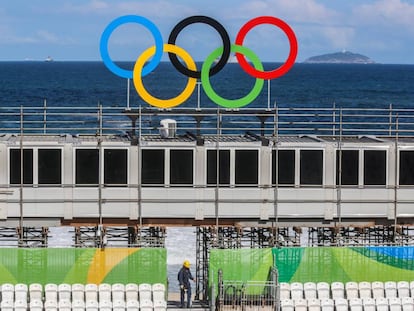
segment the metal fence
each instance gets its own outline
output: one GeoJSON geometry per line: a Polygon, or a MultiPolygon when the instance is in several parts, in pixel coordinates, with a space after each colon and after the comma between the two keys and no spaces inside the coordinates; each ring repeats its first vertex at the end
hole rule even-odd
{"type": "Polygon", "coordinates": [[[0,133],[45,134],[158,134],[160,130],[160,123],[162,119],[170,118],[177,121],[177,134],[192,133],[196,135],[237,134],[249,131],[261,136],[284,135],[324,135],[328,136],[351,135],[400,136],[412,136],[414,132],[414,109],[403,109],[395,108],[391,105],[387,108],[359,108],[317,107],[313,106],[303,107],[274,107],[266,109],[245,108],[241,109],[189,108],[160,109],[145,107],[146,108],[127,109],[120,107],[53,107],[45,105],[38,107],[0,107],[0,133]]]}
{"type": "Polygon", "coordinates": [[[222,280],[221,272],[219,272],[218,293],[216,303],[216,310],[223,310],[264,311],[279,310],[279,295],[276,269],[272,269],[268,281],[238,281],[222,280]]]}

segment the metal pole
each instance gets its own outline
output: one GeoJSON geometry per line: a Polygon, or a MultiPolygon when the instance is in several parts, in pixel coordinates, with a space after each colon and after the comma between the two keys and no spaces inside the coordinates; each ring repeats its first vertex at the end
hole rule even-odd
{"type": "Polygon", "coordinates": [[[215,217],[216,223],[215,221],[216,229],[216,238],[218,237],[219,215],[219,176],[220,172],[219,165],[219,148],[220,128],[221,128],[220,111],[218,107],[217,108],[217,115],[216,142],[216,177],[215,198],[215,217]]]}
{"type": "Polygon", "coordinates": [[[138,205],[139,221],[140,231],[143,224],[142,215],[142,187],[141,183],[142,183],[141,169],[142,163],[141,145],[142,125],[142,112],[141,110],[142,108],[140,104],[138,111],[139,109],[139,119],[138,140],[138,185],[137,189],[138,193],[138,205]]]}
{"type": "Polygon", "coordinates": [[[338,148],[339,152],[338,175],[337,198],[337,207],[338,223],[340,227],[341,225],[342,220],[341,215],[341,199],[342,171],[342,108],[340,108],[340,114],[339,135],[338,148]]]}
{"type": "Polygon", "coordinates": [[[271,92],[271,81],[270,79],[266,81],[268,82],[267,85],[268,83],[267,89],[268,87],[267,98],[267,109],[270,110],[270,106],[271,102],[270,104],[271,92]]]}
{"type": "Polygon", "coordinates": [[[278,148],[278,109],[275,101],[274,106],[275,111],[274,118],[274,133],[275,137],[273,145],[273,149],[275,150],[275,176],[274,197],[274,218],[275,220],[274,225],[277,230],[278,226],[278,189],[279,185],[278,180],[278,165],[279,161],[278,148]]]}
{"type": "Polygon", "coordinates": [[[397,175],[398,169],[399,160],[398,145],[399,133],[399,129],[398,112],[396,115],[396,124],[395,145],[395,162],[394,160],[395,165],[394,170],[395,174],[394,185],[394,227],[393,242],[395,242],[396,235],[397,231],[397,218],[398,212],[397,214],[398,200],[398,173],[397,175]]]}
{"type": "Polygon", "coordinates": [[[99,125],[98,148],[98,165],[99,169],[98,180],[98,198],[99,220],[98,230],[99,238],[99,245],[102,249],[104,245],[103,240],[103,228],[102,205],[102,196],[103,176],[102,172],[103,168],[103,163],[102,142],[102,107],[100,104],[98,113],[99,117],[99,125]]]}
{"type": "Polygon", "coordinates": [[[201,82],[198,81],[197,84],[197,110],[201,110],[201,94],[200,90],[201,82]]]}
{"type": "Polygon", "coordinates": [[[18,245],[21,246],[23,242],[23,197],[24,175],[24,167],[23,146],[23,139],[24,129],[23,131],[24,123],[24,117],[23,106],[20,106],[20,138],[19,142],[20,156],[20,182],[19,203],[20,211],[19,226],[20,228],[18,245]]]}
{"type": "Polygon", "coordinates": [[[43,134],[46,134],[47,122],[47,102],[45,98],[44,100],[44,104],[43,109],[44,107],[43,118],[43,134]]]}
{"type": "Polygon", "coordinates": [[[130,110],[130,78],[128,78],[127,81],[127,110],[130,110]]]}

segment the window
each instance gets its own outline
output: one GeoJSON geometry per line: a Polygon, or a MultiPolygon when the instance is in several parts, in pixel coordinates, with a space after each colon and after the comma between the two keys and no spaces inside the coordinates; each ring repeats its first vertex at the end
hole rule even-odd
{"type": "MultiPolygon", "coordinates": [[[[277,154],[278,158],[278,185],[294,185],[295,181],[295,150],[278,150],[277,154]]],[[[272,184],[275,185],[276,183],[276,150],[272,150],[272,184]]]]}
{"type": "Polygon", "coordinates": [[[247,185],[258,185],[258,150],[236,150],[235,157],[235,183],[240,185],[244,184],[247,185]]]}
{"type": "MultiPolygon", "coordinates": [[[[230,185],[230,150],[219,150],[219,185],[230,185]]],[[[215,185],[217,181],[217,150],[207,150],[207,184],[211,185],[215,185]]]]}
{"type": "Polygon", "coordinates": [[[76,149],[76,185],[99,185],[99,149],[76,149]]]}
{"type": "Polygon", "coordinates": [[[339,174],[340,152],[342,157],[341,166],[341,185],[358,185],[359,167],[359,150],[342,150],[341,152],[337,149],[336,156],[336,184],[339,184],[339,174]]]}
{"type": "Polygon", "coordinates": [[[127,150],[123,149],[104,149],[104,185],[127,185],[127,150]]]}
{"type": "Polygon", "coordinates": [[[386,151],[381,151],[366,150],[364,153],[364,185],[386,185],[386,151]]]}
{"type": "Polygon", "coordinates": [[[300,185],[322,185],[323,177],[323,150],[300,150],[300,185]]]}
{"type": "Polygon", "coordinates": [[[142,174],[141,176],[142,184],[164,184],[165,169],[164,167],[165,155],[165,151],[161,149],[157,149],[155,150],[142,150],[142,174]]]}
{"type": "MultiPolygon", "coordinates": [[[[10,184],[21,184],[21,149],[10,149],[10,184]]],[[[23,149],[23,184],[33,184],[33,149],[23,149]]]]}
{"type": "Polygon", "coordinates": [[[193,150],[170,150],[170,184],[193,184],[193,150]]]}
{"type": "Polygon", "coordinates": [[[414,151],[400,151],[400,157],[399,178],[399,184],[402,185],[414,185],[414,151]]]}
{"type": "Polygon", "coordinates": [[[61,184],[62,182],[61,178],[62,174],[61,155],[61,149],[38,149],[38,184],[61,184]]]}

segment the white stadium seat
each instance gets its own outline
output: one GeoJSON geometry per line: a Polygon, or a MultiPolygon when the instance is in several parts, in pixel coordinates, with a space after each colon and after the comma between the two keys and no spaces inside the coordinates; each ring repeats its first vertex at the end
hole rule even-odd
{"type": "Polygon", "coordinates": [[[28,288],[27,284],[20,283],[16,283],[14,287],[15,295],[15,300],[23,300],[27,301],[28,295],[28,288]]]}
{"type": "Polygon", "coordinates": [[[76,283],[71,285],[72,301],[75,301],[80,300],[85,301],[85,286],[84,284],[76,283]]]}
{"type": "Polygon", "coordinates": [[[293,300],[289,299],[282,299],[281,302],[281,311],[294,311],[294,304],[293,300]]]}
{"type": "Polygon", "coordinates": [[[83,299],[82,300],[76,299],[77,300],[72,300],[72,311],[84,311],[85,309],[85,303],[83,299]]]}
{"type": "Polygon", "coordinates": [[[140,303],[140,310],[143,311],[153,311],[153,304],[151,300],[147,299],[144,299],[139,301],[140,303]]]}
{"type": "Polygon", "coordinates": [[[43,286],[39,283],[31,283],[29,286],[29,299],[30,301],[37,300],[42,300],[43,298],[43,286]]]}
{"type": "MultiPolygon", "coordinates": [[[[413,295],[414,293],[414,281],[411,281],[409,284],[410,291],[413,295]]],[[[412,294],[411,296],[413,296],[412,294]]]]}
{"type": "Polygon", "coordinates": [[[313,282],[307,282],[303,284],[304,298],[306,299],[317,298],[316,284],[313,282]]]}
{"type": "Polygon", "coordinates": [[[397,286],[396,282],[392,281],[388,281],[384,283],[385,295],[386,298],[392,298],[397,297],[397,286]]]}
{"type": "Polygon", "coordinates": [[[114,298],[112,305],[112,310],[115,311],[124,311],[126,307],[125,301],[124,299],[120,300],[119,299],[115,300],[114,298]]]}
{"type": "Polygon", "coordinates": [[[359,297],[364,299],[365,298],[372,298],[371,283],[369,282],[363,281],[358,283],[359,295],[359,297]]]}
{"type": "Polygon", "coordinates": [[[299,282],[294,282],[290,284],[291,292],[291,299],[295,300],[304,298],[303,297],[303,284],[299,282]]]}
{"type": "Polygon", "coordinates": [[[27,311],[27,307],[28,307],[27,303],[27,299],[25,300],[16,300],[14,303],[14,310],[17,311],[27,311]]]}
{"type": "Polygon", "coordinates": [[[131,300],[127,300],[126,305],[126,310],[129,311],[138,311],[140,306],[138,300],[129,299],[131,300]]]}
{"type": "Polygon", "coordinates": [[[86,300],[85,303],[85,310],[88,311],[99,311],[99,302],[98,304],[97,300],[92,300],[93,299],[89,300],[86,300]]]}
{"type": "Polygon", "coordinates": [[[112,301],[111,296],[111,291],[112,289],[110,284],[106,283],[102,283],[98,285],[98,300],[99,302],[103,301],[107,301],[111,302],[112,301]]]}
{"type": "Polygon", "coordinates": [[[58,309],[58,305],[56,300],[46,300],[44,304],[44,310],[47,311],[57,311],[58,309]]]}
{"type": "Polygon", "coordinates": [[[402,298],[405,297],[410,297],[410,293],[409,284],[407,281],[401,281],[397,282],[397,289],[398,297],[402,298]]]}
{"type": "Polygon", "coordinates": [[[120,300],[125,301],[125,285],[120,283],[114,283],[116,284],[112,284],[111,288],[112,294],[112,299],[113,301],[120,300]]]}
{"type": "Polygon", "coordinates": [[[107,300],[102,300],[104,301],[99,301],[99,310],[102,311],[112,311],[112,302],[107,300]]]}
{"type": "Polygon", "coordinates": [[[49,283],[45,285],[45,302],[49,301],[53,301],[57,302],[58,297],[57,292],[58,294],[58,285],[53,283],[49,283]]]}
{"type": "Polygon", "coordinates": [[[380,281],[375,281],[371,283],[372,291],[372,296],[374,299],[378,298],[385,297],[384,290],[384,283],[380,281]]]}
{"type": "Polygon", "coordinates": [[[403,297],[401,298],[402,310],[405,311],[414,311],[414,298],[412,297],[403,297]]]}
{"type": "Polygon", "coordinates": [[[85,285],[85,302],[92,301],[98,301],[98,285],[93,283],[89,283],[85,285]]]}
{"type": "Polygon", "coordinates": [[[376,311],[376,306],[375,299],[373,298],[366,298],[362,300],[363,304],[363,307],[364,311],[376,311]]]}
{"type": "Polygon", "coordinates": [[[311,299],[307,299],[308,311],[320,311],[321,309],[321,304],[319,299],[315,298],[309,298],[311,299]]]}
{"type": "Polygon", "coordinates": [[[389,310],[392,311],[401,311],[402,307],[401,304],[401,299],[397,297],[393,297],[388,299],[389,301],[389,310]]]}
{"type": "Polygon", "coordinates": [[[316,284],[317,292],[317,297],[320,299],[330,298],[330,285],[326,282],[319,282],[316,284]]]}
{"type": "Polygon", "coordinates": [[[167,309],[167,304],[165,300],[165,299],[161,300],[154,300],[153,303],[153,310],[156,311],[166,311],[167,309]]]}
{"type": "Polygon", "coordinates": [[[138,300],[138,285],[134,283],[129,283],[125,285],[125,298],[127,302],[130,300],[138,300]]]}
{"type": "Polygon", "coordinates": [[[350,311],[363,311],[363,303],[361,298],[351,298],[353,299],[349,299],[349,307],[350,311]]]}
{"type": "Polygon", "coordinates": [[[286,282],[281,282],[279,283],[280,293],[280,300],[289,299],[290,299],[290,284],[286,282]]]}
{"type": "Polygon", "coordinates": [[[154,302],[157,300],[166,300],[165,289],[165,285],[161,283],[156,283],[152,285],[152,297],[154,302]]]}
{"type": "Polygon", "coordinates": [[[325,298],[321,299],[321,311],[334,311],[334,300],[329,298],[325,298]]]}
{"type": "Polygon", "coordinates": [[[358,298],[359,298],[359,296],[358,283],[354,282],[347,282],[345,285],[346,297],[347,299],[358,298]]]}
{"type": "Polygon", "coordinates": [[[59,300],[58,305],[59,311],[71,311],[72,307],[71,301],[65,298],[61,299],[63,300],[59,300]]]}
{"type": "Polygon", "coordinates": [[[336,309],[336,311],[348,311],[348,300],[344,298],[339,298],[334,300],[336,309]]]}
{"type": "Polygon", "coordinates": [[[14,285],[10,283],[5,283],[1,285],[2,301],[10,301],[14,302],[14,285]]]}
{"type": "Polygon", "coordinates": [[[150,284],[146,283],[141,283],[138,288],[139,294],[139,300],[152,300],[152,287],[150,284]]]}
{"type": "Polygon", "coordinates": [[[376,305],[377,311],[388,311],[389,309],[388,299],[386,298],[379,298],[374,301],[376,301],[376,305]]]}
{"type": "Polygon", "coordinates": [[[331,289],[332,299],[336,299],[343,298],[345,297],[344,290],[345,287],[343,283],[341,282],[332,282],[331,285],[331,289]]]}
{"type": "Polygon", "coordinates": [[[58,300],[61,301],[65,300],[70,301],[71,301],[71,285],[66,283],[62,283],[58,285],[58,300]]]}
{"type": "Polygon", "coordinates": [[[14,305],[13,301],[9,300],[5,300],[3,298],[0,304],[0,309],[3,311],[13,311],[14,309],[14,305]]]}
{"type": "Polygon", "coordinates": [[[29,305],[30,311],[43,311],[43,302],[41,300],[37,299],[31,299],[29,305]]]}
{"type": "Polygon", "coordinates": [[[307,311],[307,300],[306,300],[302,298],[300,299],[295,299],[294,301],[295,311],[307,311]]]}

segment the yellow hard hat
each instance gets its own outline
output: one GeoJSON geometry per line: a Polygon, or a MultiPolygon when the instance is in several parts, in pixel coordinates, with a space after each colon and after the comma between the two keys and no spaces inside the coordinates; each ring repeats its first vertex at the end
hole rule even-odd
{"type": "Polygon", "coordinates": [[[183,264],[184,267],[186,268],[190,268],[190,262],[187,260],[185,260],[183,264]]]}

